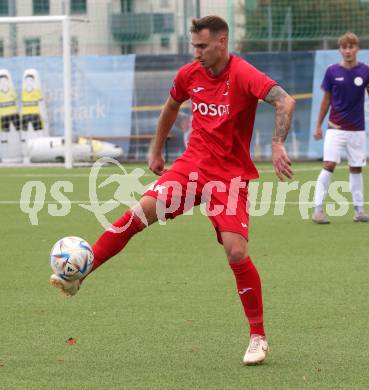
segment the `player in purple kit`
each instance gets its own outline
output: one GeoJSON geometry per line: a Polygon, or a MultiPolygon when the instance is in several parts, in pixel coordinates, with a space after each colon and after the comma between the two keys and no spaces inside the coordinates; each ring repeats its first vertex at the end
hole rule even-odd
{"type": "Polygon", "coordinates": [[[344,149],[347,155],[350,173],[350,190],[352,194],[355,213],[354,222],[369,222],[369,216],[364,211],[362,167],[366,165],[366,139],[364,117],[364,105],[365,91],[369,92],[369,66],[357,61],[357,53],[359,49],[359,40],[355,33],[347,32],[338,39],[339,50],[342,56],[342,62],[328,66],[322,85],[324,95],[321,104],[317,125],[314,135],[315,140],[323,139],[322,124],[330,107],[328,126],[324,142],[323,168],[317,180],[314,200],[315,204],[315,210],[312,217],[313,222],[320,224],[326,224],[330,223],[323,209],[323,203],[328,190],[332,174],[337,164],[341,159],[341,153],[344,149]]]}

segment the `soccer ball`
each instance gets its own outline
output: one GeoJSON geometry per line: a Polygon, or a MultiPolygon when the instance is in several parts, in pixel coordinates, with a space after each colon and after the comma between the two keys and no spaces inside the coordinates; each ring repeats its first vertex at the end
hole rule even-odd
{"type": "Polygon", "coordinates": [[[93,264],[94,255],[90,245],[83,239],[79,237],[71,236],[69,237],[65,237],[56,242],[51,251],[50,256],[50,264],[52,269],[56,275],[65,280],[70,281],[81,279],[89,273],[93,264]]]}

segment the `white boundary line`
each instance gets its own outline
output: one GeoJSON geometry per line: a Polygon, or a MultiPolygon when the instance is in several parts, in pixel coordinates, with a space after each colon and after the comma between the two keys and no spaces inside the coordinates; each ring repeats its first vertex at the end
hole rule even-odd
{"type": "MultiPolygon", "coordinates": [[[[85,177],[89,177],[91,174],[73,174],[72,172],[67,174],[43,174],[39,173],[31,174],[6,174],[2,175],[0,170],[0,176],[7,177],[41,177],[48,178],[57,177],[55,178],[62,177],[74,178],[85,177]]],[[[293,169],[293,173],[298,172],[320,171],[323,167],[313,167],[299,168],[293,169]]],[[[262,174],[265,173],[274,173],[274,169],[258,169],[258,172],[262,174]]],[[[159,177],[153,173],[146,173],[138,177],[159,177]]],[[[113,172],[109,173],[99,174],[98,177],[107,177],[112,176],[113,172]]],[[[334,169],[339,170],[348,169],[348,166],[339,166],[334,169]]]]}
{"type": "MultiPolygon", "coordinates": [[[[8,200],[0,201],[0,205],[26,204],[83,204],[87,204],[116,203],[116,200],[110,200],[104,201],[103,200],[96,202],[92,202],[89,200],[81,200],[59,201],[55,200],[49,201],[36,201],[32,202],[26,201],[21,202],[20,200],[16,201],[8,200]]],[[[275,205],[279,204],[298,205],[311,205],[313,204],[312,200],[311,202],[285,201],[286,202],[266,202],[268,201],[262,202],[258,201],[251,204],[266,204],[275,205]]],[[[353,205],[353,202],[331,202],[329,201],[324,204],[342,205],[344,204],[353,205]]],[[[130,204],[134,205],[138,202],[132,202],[128,201],[120,205],[127,206],[130,204]]],[[[365,204],[369,204],[369,201],[363,203],[365,204]]]]}

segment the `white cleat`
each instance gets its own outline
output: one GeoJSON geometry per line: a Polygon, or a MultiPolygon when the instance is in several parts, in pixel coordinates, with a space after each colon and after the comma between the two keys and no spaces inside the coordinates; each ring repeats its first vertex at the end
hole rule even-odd
{"type": "Polygon", "coordinates": [[[245,353],[243,360],[243,365],[252,365],[261,364],[265,359],[267,355],[268,351],[268,344],[265,336],[255,335],[251,335],[249,345],[245,353]]]}
{"type": "Polygon", "coordinates": [[[353,217],[354,222],[362,222],[366,223],[369,222],[369,215],[365,214],[362,210],[361,212],[355,212],[354,219],[353,217]]]}
{"type": "Polygon", "coordinates": [[[80,280],[68,281],[65,280],[61,278],[54,274],[52,274],[50,278],[50,283],[53,287],[58,288],[61,292],[61,293],[67,297],[71,297],[77,294],[78,291],[80,287],[80,280]]]}
{"type": "Polygon", "coordinates": [[[330,222],[326,215],[321,211],[316,211],[313,213],[312,220],[313,222],[317,224],[329,224],[330,222]]]}

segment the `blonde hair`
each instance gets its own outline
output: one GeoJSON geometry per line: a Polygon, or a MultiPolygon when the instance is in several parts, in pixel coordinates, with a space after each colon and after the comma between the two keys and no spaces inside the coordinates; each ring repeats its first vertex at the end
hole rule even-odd
{"type": "Polygon", "coordinates": [[[346,32],[346,33],[339,37],[338,39],[338,43],[339,47],[345,46],[350,44],[358,46],[359,44],[359,39],[357,35],[355,33],[351,32],[346,32]]]}

